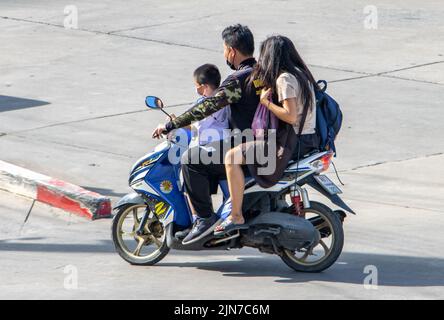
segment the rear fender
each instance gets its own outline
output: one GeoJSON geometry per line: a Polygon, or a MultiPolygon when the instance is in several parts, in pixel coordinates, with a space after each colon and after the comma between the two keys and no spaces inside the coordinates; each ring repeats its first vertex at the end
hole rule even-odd
{"type": "Polygon", "coordinates": [[[307,178],[306,183],[314,189],[326,197],[334,204],[346,211],[353,214],[357,214],[336,194],[337,195],[332,195],[326,191],[324,189],[316,180],[313,176],[311,176],[307,178]]]}

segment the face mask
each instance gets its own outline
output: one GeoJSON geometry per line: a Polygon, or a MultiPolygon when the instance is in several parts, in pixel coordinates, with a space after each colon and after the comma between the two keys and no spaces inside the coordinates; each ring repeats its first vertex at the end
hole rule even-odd
{"type": "MultiPolygon", "coordinates": [[[[234,64],[229,61],[227,57],[226,62],[226,63],[230,69],[235,70],[237,70],[234,64]]],[[[234,62],[234,58],[233,56],[233,60],[234,62]]]]}
{"type": "Polygon", "coordinates": [[[204,95],[205,90],[205,86],[202,84],[197,86],[196,85],[195,90],[196,94],[200,97],[203,97],[204,95]]]}
{"type": "Polygon", "coordinates": [[[226,63],[230,69],[235,70],[233,71],[237,70],[235,66],[230,62],[229,61],[227,58],[226,63]]]}

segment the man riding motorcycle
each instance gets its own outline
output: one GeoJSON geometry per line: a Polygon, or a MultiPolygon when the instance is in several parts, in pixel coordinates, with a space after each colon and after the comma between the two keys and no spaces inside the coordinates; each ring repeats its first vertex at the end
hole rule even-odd
{"type": "MultiPolygon", "coordinates": [[[[254,50],[254,39],[253,35],[247,26],[237,24],[224,29],[222,34],[225,58],[228,66],[236,71],[226,78],[213,97],[206,98],[181,115],[166,124],[160,124],[153,133],[153,137],[158,137],[173,130],[187,126],[194,122],[205,118],[230,104],[230,116],[229,121],[230,129],[237,129],[241,130],[250,129],[255,112],[259,102],[262,85],[256,81],[248,81],[256,61],[253,56],[254,50]]],[[[183,158],[182,170],[185,184],[185,188],[193,207],[196,211],[197,217],[191,230],[183,240],[183,244],[188,244],[199,240],[212,232],[213,228],[221,222],[214,213],[210,191],[210,184],[213,179],[220,179],[225,177],[224,156],[223,150],[228,150],[236,145],[233,138],[229,141],[223,141],[212,144],[212,148],[201,148],[197,147],[191,148],[186,152],[183,158]],[[219,152],[219,161],[208,164],[201,163],[202,153],[213,153],[219,152]],[[198,159],[198,163],[188,163],[187,159],[198,159]],[[223,145],[229,143],[229,147],[223,145]]]]}

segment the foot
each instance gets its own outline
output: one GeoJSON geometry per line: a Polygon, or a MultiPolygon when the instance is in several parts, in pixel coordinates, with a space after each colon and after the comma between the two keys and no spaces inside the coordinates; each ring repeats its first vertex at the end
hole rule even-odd
{"type": "Polygon", "coordinates": [[[249,226],[245,225],[245,220],[242,215],[238,216],[230,215],[225,221],[215,228],[214,234],[217,235],[223,234],[230,231],[238,229],[247,229],[248,227],[249,226]]]}
{"type": "Polygon", "coordinates": [[[184,245],[192,243],[197,241],[201,239],[211,233],[216,225],[220,223],[218,216],[217,216],[213,214],[211,217],[207,218],[198,218],[195,222],[192,229],[184,239],[182,242],[184,245]]]}
{"type": "Polygon", "coordinates": [[[174,236],[179,240],[182,240],[190,233],[191,229],[192,228],[187,228],[187,229],[180,231],[176,232],[174,236]]]}

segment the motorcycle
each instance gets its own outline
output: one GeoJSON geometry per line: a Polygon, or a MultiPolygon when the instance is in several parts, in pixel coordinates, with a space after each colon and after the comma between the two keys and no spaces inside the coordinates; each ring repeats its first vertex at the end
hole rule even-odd
{"type": "MultiPolygon", "coordinates": [[[[253,179],[246,180],[243,209],[247,229],[236,230],[218,237],[212,232],[196,242],[184,245],[179,232],[190,228],[193,222],[193,217],[185,195],[180,170],[180,163],[172,163],[168,155],[176,153],[183,147],[178,140],[170,137],[136,162],[130,171],[129,184],[134,191],[120,199],[114,208],[115,214],[112,225],[112,239],[118,254],[127,262],[134,265],[154,265],[163,259],[171,249],[182,250],[226,250],[245,247],[253,247],[264,253],[276,254],[291,268],[300,272],[321,272],[335,263],[342,251],[344,239],[343,224],[347,212],[355,214],[351,208],[339,197],[341,191],[327,176],[320,174],[329,169],[333,153],[326,151],[309,154],[297,162],[290,162],[283,177],[275,186],[265,189],[256,184],[253,179]],[[343,210],[333,210],[322,203],[310,200],[306,186],[310,186],[343,210]]],[[[223,201],[216,213],[222,222],[231,213],[231,204],[226,180],[221,180],[219,185],[223,195],[223,201]]],[[[148,108],[160,110],[166,114],[161,99],[149,95],[145,101],[148,108]]]]}

